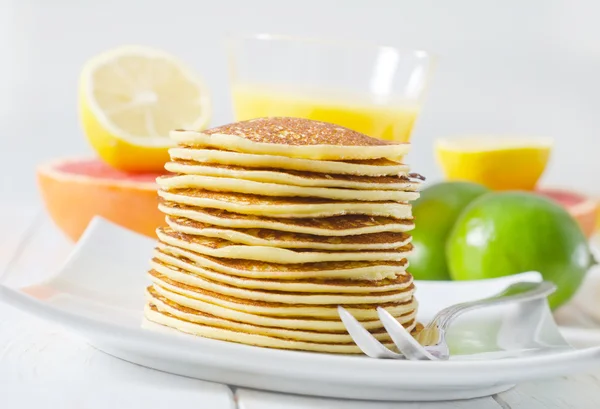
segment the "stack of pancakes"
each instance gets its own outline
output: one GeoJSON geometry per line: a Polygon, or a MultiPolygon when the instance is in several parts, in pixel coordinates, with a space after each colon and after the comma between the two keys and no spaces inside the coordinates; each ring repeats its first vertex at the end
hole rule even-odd
{"type": "Polygon", "coordinates": [[[157,231],[159,241],[151,265],[150,277],[153,283],[147,290],[148,301],[145,312],[147,319],[189,333],[211,338],[266,347],[336,353],[360,353],[339,319],[337,306],[341,304],[384,344],[393,345],[377,317],[376,307],[382,306],[410,331],[416,330],[416,304],[412,277],[407,271],[411,237],[406,232],[414,228],[409,201],[417,198],[418,183],[409,177],[408,168],[400,162],[410,145],[385,142],[332,124],[295,118],[264,118],[227,125],[202,132],[175,131],[171,134],[179,146],[170,150],[171,160],[165,168],[173,174],[158,179],[161,211],[165,213],[167,225],[157,231]]]}

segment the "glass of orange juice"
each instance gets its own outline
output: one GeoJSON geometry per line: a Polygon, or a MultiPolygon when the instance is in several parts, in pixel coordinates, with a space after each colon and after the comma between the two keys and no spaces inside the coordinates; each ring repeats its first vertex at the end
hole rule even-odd
{"type": "Polygon", "coordinates": [[[285,116],[306,118],[338,124],[377,138],[402,142],[409,142],[412,129],[421,108],[426,90],[435,64],[435,57],[426,51],[397,49],[393,47],[295,38],[265,34],[251,36],[229,38],[229,57],[232,97],[235,117],[238,121],[261,117],[285,116]]]}

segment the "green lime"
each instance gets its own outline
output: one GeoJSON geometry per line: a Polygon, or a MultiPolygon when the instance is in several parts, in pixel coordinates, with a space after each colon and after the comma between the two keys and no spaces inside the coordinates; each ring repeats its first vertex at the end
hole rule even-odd
{"type": "Polygon", "coordinates": [[[447,237],[456,219],[463,209],[473,200],[489,191],[485,186],[468,182],[443,182],[431,186],[423,190],[420,197],[413,205],[413,211],[416,227],[412,233],[414,250],[410,258],[410,272],[416,279],[425,280],[450,280],[445,254],[445,248],[447,237]]]}
{"type": "Polygon", "coordinates": [[[587,271],[595,262],[591,254],[589,245],[577,222],[571,217],[563,207],[551,200],[535,194],[523,192],[505,192],[486,195],[476,200],[461,214],[456,222],[447,242],[447,256],[451,277],[456,280],[467,280],[493,278],[529,271],[539,271],[546,280],[554,282],[559,289],[549,299],[552,308],[556,308],[570,299],[579,287],[587,271]]]}

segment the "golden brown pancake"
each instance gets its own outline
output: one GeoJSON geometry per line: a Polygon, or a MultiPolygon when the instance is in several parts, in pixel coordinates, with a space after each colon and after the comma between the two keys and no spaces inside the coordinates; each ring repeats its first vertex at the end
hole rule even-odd
{"type": "Polygon", "coordinates": [[[252,260],[284,264],[312,263],[334,261],[356,261],[367,260],[371,261],[386,260],[403,260],[412,252],[413,246],[409,243],[400,248],[380,250],[348,251],[339,251],[304,249],[290,249],[256,245],[250,246],[242,245],[226,240],[216,238],[193,235],[178,232],[168,227],[156,229],[157,236],[162,243],[213,257],[252,260]]]}
{"type": "Polygon", "coordinates": [[[281,264],[251,260],[219,258],[201,254],[159,242],[154,256],[161,260],[162,255],[166,254],[179,258],[184,258],[199,266],[227,274],[251,278],[273,278],[283,280],[294,280],[300,278],[343,278],[361,280],[379,280],[387,278],[393,278],[406,271],[408,264],[406,259],[394,261],[350,261],[295,264],[281,264]]]}
{"type": "Polygon", "coordinates": [[[215,164],[176,159],[166,163],[165,168],[174,174],[185,175],[196,175],[247,180],[251,181],[267,183],[311,187],[323,187],[352,189],[417,191],[421,183],[413,181],[406,176],[382,176],[378,177],[335,174],[327,174],[315,172],[288,170],[277,170],[269,168],[247,168],[239,166],[215,164]]]}
{"type": "Polygon", "coordinates": [[[158,177],[156,181],[162,190],[189,189],[189,188],[221,192],[232,192],[277,197],[297,197],[320,198],[339,200],[359,200],[368,202],[381,201],[395,201],[404,202],[415,200],[419,197],[419,193],[415,191],[389,190],[366,190],[297,186],[284,184],[268,183],[225,177],[217,177],[197,175],[170,175],[158,177]]]}
{"type": "Polygon", "coordinates": [[[270,229],[240,229],[226,228],[196,221],[182,217],[167,216],[166,221],[169,227],[174,231],[190,235],[216,238],[230,241],[235,243],[258,246],[265,246],[285,248],[314,249],[338,251],[361,250],[375,250],[399,248],[408,244],[411,240],[411,235],[403,233],[386,232],[347,236],[335,236],[331,237],[289,232],[270,229]]]}
{"type": "MultiPolygon", "coordinates": [[[[230,309],[274,317],[291,317],[302,318],[307,317],[325,319],[339,320],[337,305],[304,304],[300,303],[295,304],[276,302],[268,302],[257,300],[250,300],[219,293],[204,289],[187,285],[168,279],[167,277],[151,271],[149,276],[158,292],[172,300],[170,293],[181,294],[185,299],[178,298],[177,303],[194,309],[194,300],[199,300],[221,306],[230,309]]],[[[375,304],[340,304],[345,308],[358,320],[374,320],[378,318],[377,307],[383,307],[394,316],[401,316],[416,310],[416,301],[412,295],[414,289],[410,288],[400,300],[375,304]]]]}
{"type": "MultiPolygon", "coordinates": [[[[159,297],[174,305],[178,305],[184,308],[189,308],[198,312],[234,321],[265,327],[289,329],[304,330],[337,334],[344,334],[348,333],[339,318],[330,320],[322,318],[310,317],[280,317],[256,314],[249,312],[225,307],[198,299],[191,299],[178,293],[169,291],[159,286],[153,284],[146,290],[155,298],[159,297]]],[[[382,331],[383,327],[379,319],[371,320],[362,320],[361,325],[373,333],[382,331]]],[[[406,314],[396,317],[409,325],[414,317],[414,311],[406,314]]]]}
{"type": "MultiPolygon", "coordinates": [[[[350,336],[346,333],[326,331],[300,330],[295,327],[291,328],[273,326],[264,326],[258,325],[252,322],[255,317],[258,320],[263,317],[253,316],[248,314],[247,320],[233,320],[223,316],[210,314],[206,312],[186,307],[172,301],[158,293],[153,286],[149,286],[146,292],[146,296],[150,303],[154,305],[158,311],[166,312],[176,317],[204,325],[213,326],[231,330],[240,330],[240,331],[285,338],[313,342],[338,343],[352,343],[350,336]]],[[[388,342],[390,338],[383,328],[377,328],[370,331],[375,338],[388,342]]],[[[402,318],[408,326],[412,325],[412,317],[402,318]]],[[[274,322],[283,320],[276,318],[269,318],[274,322]]],[[[217,308],[213,310],[218,314],[222,311],[217,308]]]]}
{"type": "Polygon", "coordinates": [[[412,219],[411,205],[407,203],[401,203],[393,201],[376,202],[342,201],[320,198],[290,197],[272,197],[241,193],[221,192],[189,188],[165,191],[159,188],[158,195],[164,200],[184,205],[219,209],[235,213],[269,217],[292,218],[325,217],[352,214],[360,214],[374,216],[392,217],[399,219],[412,219]]]}
{"type": "Polygon", "coordinates": [[[173,161],[183,160],[197,163],[230,165],[248,168],[264,168],[280,170],[289,170],[306,171],[330,174],[341,174],[371,176],[387,176],[406,175],[409,169],[407,165],[384,158],[365,160],[331,161],[291,158],[283,156],[251,154],[208,148],[204,149],[179,147],[168,150],[173,161]]]}
{"type": "MultiPolygon", "coordinates": [[[[360,349],[353,343],[339,343],[335,342],[327,343],[313,342],[291,339],[284,336],[276,337],[271,335],[257,334],[240,325],[234,325],[235,329],[228,329],[214,325],[215,321],[222,325],[226,325],[221,321],[202,319],[194,315],[190,316],[179,311],[162,311],[151,301],[145,308],[144,315],[150,321],[179,330],[186,333],[213,339],[239,343],[248,345],[271,348],[342,354],[361,354],[360,349]]],[[[389,341],[383,341],[384,345],[393,350],[395,346],[389,341]]]]}
{"type": "Polygon", "coordinates": [[[330,237],[370,234],[385,232],[407,232],[414,228],[414,219],[398,219],[391,217],[386,217],[362,215],[349,215],[314,218],[279,218],[235,213],[219,209],[195,207],[161,200],[159,204],[159,210],[167,215],[175,217],[181,217],[203,223],[230,228],[268,229],[281,231],[330,237]]]}
{"type": "Polygon", "coordinates": [[[226,150],[247,153],[285,156],[295,158],[325,160],[354,160],[386,158],[393,160],[399,160],[408,153],[411,144],[405,143],[397,143],[380,140],[340,126],[329,123],[298,118],[289,118],[285,117],[275,118],[271,117],[239,122],[215,128],[201,132],[179,130],[171,132],[171,137],[181,145],[192,147],[209,147],[226,150]]]}
{"type": "Polygon", "coordinates": [[[182,257],[176,257],[159,251],[160,255],[153,258],[150,263],[151,267],[176,281],[191,285],[197,282],[197,277],[203,277],[237,287],[242,288],[270,290],[285,292],[305,292],[347,294],[358,293],[362,294],[366,293],[371,294],[388,291],[404,289],[412,283],[412,276],[405,272],[399,273],[394,277],[376,280],[341,279],[325,278],[298,278],[293,280],[251,278],[228,274],[195,264],[189,259],[182,257]]]}
{"type": "MultiPolygon", "coordinates": [[[[287,291],[264,289],[252,289],[239,287],[220,281],[213,280],[201,275],[188,274],[185,270],[179,268],[158,263],[153,263],[153,268],[149,274],[158,280],[167,279],[189,287],[210,291],[217,294],[227,295],[241,299],[259,301],[288,304],[335,304],[381,304],[389,302],[398,302],[411,298],[414,291],[414,286],[410,280],[402,286],[394,286],[386,291],[371,293],[344,293],[340,294],[330,293],[287,291]]],[[[281,287],[285,288],[285,281],[281,287]]]]}

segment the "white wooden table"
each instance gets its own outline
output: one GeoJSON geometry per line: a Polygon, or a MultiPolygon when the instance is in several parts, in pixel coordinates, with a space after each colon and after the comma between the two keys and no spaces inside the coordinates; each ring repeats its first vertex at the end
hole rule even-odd
{"type": "MultiPolygon", "coordinates": [[[[391,409],[409,408],[414,409],[549,409],[600,409],[600,368],[594,373],[539,382],[523,384],[510,391],[487,398],[465,401],[422,403],[383,402],[373,403],[302,397],[249,390],[180,377],[137,366],[106,355],[87,345],[85,341],[59,327],[26,315],[0,303],[0,408],[48,409],[93,408],[150,408],[185,409],[192,408],[223,409],[227,408],[254,409],[336,409],[340,408],[391,409]]],[[[69,249],[67,242],[50,241],[47,231],[48,224],[42,223],[42,228],[33,228],[42,218],[39,207],[31,205],[3,204],[0,208],[0,272],[10,268],[9,280],[19,280],[19,272],[46,274],[61,262],[69,249]],[[39,263],[43,258],[45,266],[41,270],[39,263]]]]}

